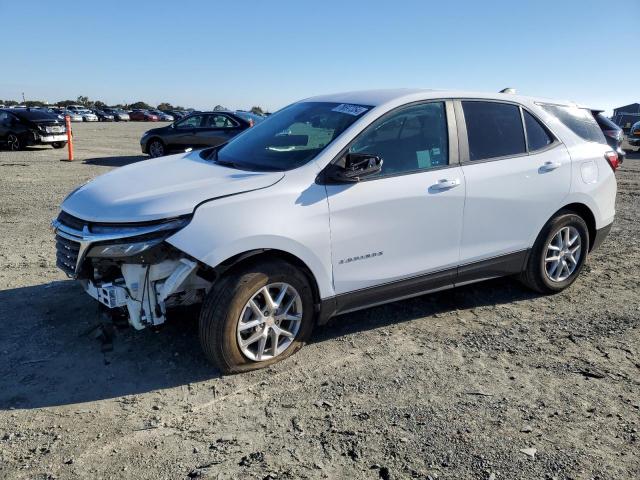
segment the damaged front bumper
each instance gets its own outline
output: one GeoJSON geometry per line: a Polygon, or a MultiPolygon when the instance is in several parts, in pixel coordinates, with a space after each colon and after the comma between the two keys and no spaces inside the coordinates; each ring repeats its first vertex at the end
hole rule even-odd
{"type": "Polygon", "coordinates": [[[86,293],[110,309],[126,311],[129,322],[136,330],[165,323],[167,307],[199,303],[210,286],[210,282],[198,275],[198,263],[164,242],[166,238],[187,224],[190,219],[184,218],[140,224],[103,224],[87,222],[62,212],[51,224],[56,235],[57,265],[70,277],[80,281],[86,293]]]}

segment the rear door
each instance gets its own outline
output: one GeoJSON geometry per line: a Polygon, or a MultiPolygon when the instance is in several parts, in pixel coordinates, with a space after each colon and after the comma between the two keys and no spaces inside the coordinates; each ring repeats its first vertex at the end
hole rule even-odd
{"type": "Polygon", "coordinates": [[[205,115],[202,127],[196,131],[195,138],[195,142],[194,146],[202,147],[211,146],[215,146],[226,142],[242,130],[237,121],[226,114],[218,113],[205,115]]]}
{"type": "Polygon", "coordinates": [[[479,100],[463,100],[456,103],[456,113],[459,123],[467,132],[461,132],[461,161],[467,188],[460,256],[459,283],[500,275],[520,272],[527,249],[531,247],[542,227],[560,205],[569,192],[571,176],[571,162],[567,150],[531,112],[514,103],[479,100]]]}

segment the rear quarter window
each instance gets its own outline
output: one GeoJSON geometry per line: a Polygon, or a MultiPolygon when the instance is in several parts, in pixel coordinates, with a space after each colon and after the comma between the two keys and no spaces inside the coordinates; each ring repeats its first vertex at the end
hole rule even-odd
{"type": "Polygon", "coordinates": [[[558,118],[564,125],[581,138],[587,141],[607,144],[606,140],[599,125],[594,118],[591,110],[576,107],[552,105],[541,105],[544,110],[558,118]]]}

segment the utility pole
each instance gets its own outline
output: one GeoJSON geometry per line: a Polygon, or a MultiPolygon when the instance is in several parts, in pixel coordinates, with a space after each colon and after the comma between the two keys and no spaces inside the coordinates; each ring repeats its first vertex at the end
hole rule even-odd
{"type": "Polygon", "coordinates": [[[23,104],[26,100],[25,99],[25,95],[23,91],[22,94],[23,104]]]}

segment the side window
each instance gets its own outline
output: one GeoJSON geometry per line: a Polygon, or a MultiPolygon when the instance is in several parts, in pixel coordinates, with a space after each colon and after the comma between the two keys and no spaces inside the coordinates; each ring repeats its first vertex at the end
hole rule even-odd
{"type": "Polygon", "coordinates": [[[544,126],[540,124],[540,122],[527,111],[523,109],[523,113],[527,137],[528,150],[531,152],[542,149],[554,142],[553,139],[544,126]]]}
{"type": "Polygon", "coordinates": [[[216,114],[214,115],[207,115],[205,127],[209,128],[231,128],[235,126],[235,124],[230,118],[225,115],[216,114]]]}
{"type": "Polygon", "coordinates": [[[375,122],[366,129],[348,150],[353,153],[366,153],[381,157],[383,161],[381,176],[424,170],[448,164],[448,137],[445,107],[444,102],[435,102],[405,108],[375,122]]]}
{"type": "Polygon", "coordinates": [[[555,116],[567,127],[584,140],[593,142],[604,143],[606,144],[606,140],[600,128],[595,120],[591,111],[586,109],[575,107],[552,105],[541,105],[544,109],[555,116]]]}
{"type": "Polygon", "coordinates": [[[199,115],[193,115],[180,122],[176,124],[176,128],[181,129],[199,128],[201,125],[203,116],[199,115]]]}
{"type": "Polygon", "coordinates": [[[525,139],[519,107],[515,105],[494,102],[472,101],[463,101],[462,103],[467,129],[470,160],[475,161],[526,153],[525,139]]]}

